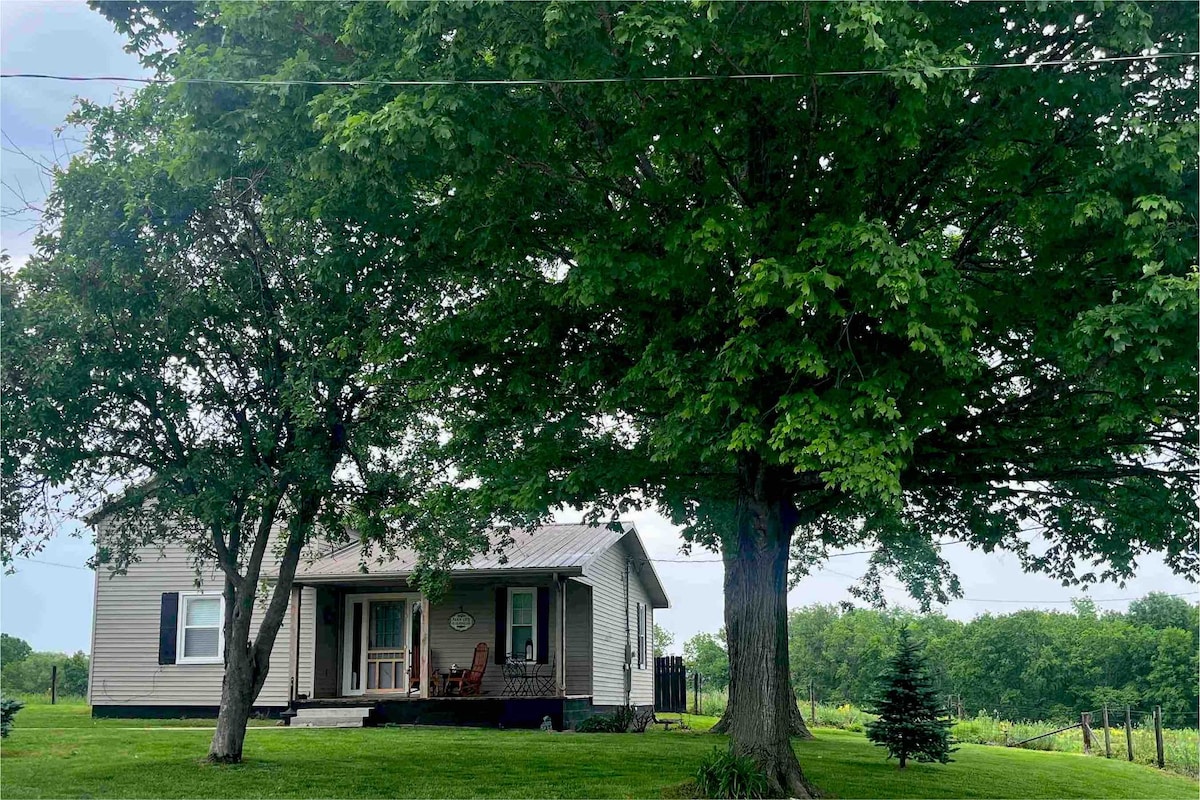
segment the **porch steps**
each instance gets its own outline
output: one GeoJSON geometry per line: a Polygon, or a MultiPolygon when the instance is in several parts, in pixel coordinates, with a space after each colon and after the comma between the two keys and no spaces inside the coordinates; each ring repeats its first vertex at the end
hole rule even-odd
{"type": "Polygon", "coordinates": [[[360,707],[304,708],[297,709],[294,716],[289,721],[289,727],[321,728],[338,727],[338,728],[363,727],[364,721],[372,711],[373,706],[362,706],[360,707]]]}

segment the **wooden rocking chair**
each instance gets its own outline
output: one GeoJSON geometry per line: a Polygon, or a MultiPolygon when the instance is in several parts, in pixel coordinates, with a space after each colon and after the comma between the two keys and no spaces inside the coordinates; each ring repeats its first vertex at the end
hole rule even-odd
{"type": "Polygon", "coordinates": [[[481,685],[488,659],[489,647],[486,643],[481,642],[476,646],[471,667],[460,674],[450,676],[446,681],[446,694],[456,693],[460,696],[477,696],[481,694],[481,685]]]}

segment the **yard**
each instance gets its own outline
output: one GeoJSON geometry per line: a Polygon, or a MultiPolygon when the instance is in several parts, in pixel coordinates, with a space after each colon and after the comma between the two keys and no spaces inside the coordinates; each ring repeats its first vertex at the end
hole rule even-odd
{"type": "MultiPolygon", "coordinates": [[[[725,740],[693,731],[623,735],[412,727],[307,731],[258,725],[247,734],[247,762],[237,767],[215,767],[200,763],[210,734],[199,721],[92,720],[85,705],[32,705],[19,713],[16,727],[0,753],[0,792],[5,798],[66,797],[677,797],[703,753],[725,740]]],[[[795,745],[808,776],[829,795],[845,798],[990,797],[1196,798],[1197,782],[1147,767],[1068,754],[963,745],[949,766],[915,765],[901,773],[858,733],[820,728],[817,740],[795,745]]],[[[712,718],[694,718],[697,729],[712,723],[712,718]]]]}

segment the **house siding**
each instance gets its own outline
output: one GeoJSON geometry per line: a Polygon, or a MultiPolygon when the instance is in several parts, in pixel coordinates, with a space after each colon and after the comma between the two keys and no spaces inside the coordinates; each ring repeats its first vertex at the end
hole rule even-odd
{"type": "MultiPolygon", "coordinates": [[[[220,701],[223,668],[222,664],[158,664],[161,595],[167,592],[220,594],[223,581],[213,568],[197,574],[183,546],[169,545],[160,552],[158,548],[144,548],[125,575],[113,575],[103,570],[97,574],[89,698],[94,706],[154,706],[177,705],[216,706],[220,701]]],[[[288,704],[290,679],[288,644],[291,640],[290,610],[284,617],[270,661],[268,676],[255,706],[283,707],[288,704]]],[[[264,608],[258,603],[252,619],[252,631],[260,624],[264,608]]]]}
{"type": "Polygon", "coordinates": [[[566,627],[565,631],[566,691],[567,695],[590,695],[592,691],[592,587],[569,579],[565,584],[566,590],[566,627]]]}
{"type": "Polygon", "coordinates": [[[624,576],[631,553],[625,542],[621,541],[595,558],[584,570],[586,577],[592,582],[593,626],[593,640],[592,655],[594,664],[592,686],[593,702],[597,705],[622,705],[625,701],[624,682],[626,664],[631,671],[629,702],[634,705],[652,705],[654,698],[652,636],[653,615],[648,595],[635,563],[630,569],[628,605],[624,599],[624,576]],[[637,603],[647,604],[647,640],[650,651],[644,668],[638,668],[636,655],[637,633],[637,603]],[[629,652],[626,651],[626,619],[628,623],[629,652]]]}
{"type": "Polygon", "coordinates": [[[497,588],[549,587],[551,591],[548,626],[549,638],[549,667],[551,675],[557,655],[555,637],[557,610],[554,602],[552,582],[548,576],[543,579],[529,579],[515,578],[510,581],[456,581],[452,583],[443,601],[430,607],[431,624],[429,630],[432,670],[448,670],[453,663],[461,668],[470,667],[477,643],[483,642],[488,645],[488,661],[481,688],[485,694],[500,695],[504,687],[503,666],[495,663],[497,644],[495,640],[495,592],[497,588]],[[448,618],[462,609],[474,617],[476,623],[466,631],[459,632],[450,627],[448,618]]]}
{"type": "MultiPolygon", "coordinates": [[[[223,581],[214,566],[197,574],[184,547],[172,545],[163,549],[145,548],[123,576],[100,572],[96,579],[89,695],[92,705],[109,709],[159,707],[214,708],[220,703],[222,664],[158,664],[159,619],[162,593],[219,592],[223,581]]],[[[625,664],[630,666],[630,701],[637,705],[653,704],[653,652],[647,654],[644,669],[636,665],[636,604],[646,604],[647,642],[652,647],[653,613],[648,592],[634,558],[631,563],[628,604],[624,605],[624,576],[628,560],[641,549],[625,540],[615,543],[583,566],[583,575],[564,581],[566,616],[563,628],[566,692],[573,696],[592,696],[597,706],[614,706],[625,702],[625,664]],[[626,653],[626,618],[631,652],[626,653]]],[[[305,585],[292,596],[301,598],[297,615],[286,611],[270,661],[270,672],[255,706],[280,708],[288,706],[294,665],[297,694],[316,699],[341,695],[343,616],[347,593],[414,592],[402,578],[392,587],[373,583],[368,587],[305,585]]],[[[550,589],[549,617],[547,621],[549,665],[542,669],[552,675],[559,656],[557,615],[560,607],[550,571],[543,575],[453,579],[443,600],[431,607],[428,623],[433,671],[470,665],[476,643],[487,642],[489,653],[482,690],[493,697],[504,694],[503,668],[495,660],[495,589],[544,586],[550,589]],[[461,633],[449,627],[449,618],[461,609],[475,617],[474,627],[461,633]]],[[[265,601],[255,605],[253,631],[261,622],[265,601]]]]}

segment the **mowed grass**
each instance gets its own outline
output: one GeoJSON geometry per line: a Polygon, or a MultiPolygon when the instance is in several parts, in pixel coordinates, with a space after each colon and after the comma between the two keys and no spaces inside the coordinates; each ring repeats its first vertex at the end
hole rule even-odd
{"type": "MultiPolygon", "coordinates": [[[[211,732],[144,720],[90,720],[85,706],[31,706],[18,714],[16,729],[0,750],[0,795],[6,798],[49,797],[193,797],[216,798],[252,797],[426,797],[601,798],[678,796],[703,754],[726,739],[701,732],[712,719],[693,719],[692,731],[620,735],[413,727],[317,730],[256,727],[248,732],[244,765],[217,767],[202,762],[211,732]]],[[[1196,798],[1198,785],[1190,779],[1138,765],[1065,754],[963,745],[949,766],[916,764],[901,772],[858,733],[819,728],[817,740],[795,744],[806,773],[827,795],[844,798],[1085,798],[1196,798]]]]}
{"type": "MultiPolygon", "coordinates": [[[[193,718],[153,719],[92,718],[90,707],[83,698],[61,698],[57,704],[51,705],[47,700],[39,702],[40,698],[18,697],[27,707],[17,713],[17,727],[41,729],[74,728],[156,729],[165,727],[174,728],[194,728],[211,730],[215,723],[215,719],[193,718]]],[[[274,727],[277,721],[265,719],[250,719],[250,727],[274,727]]]]}

